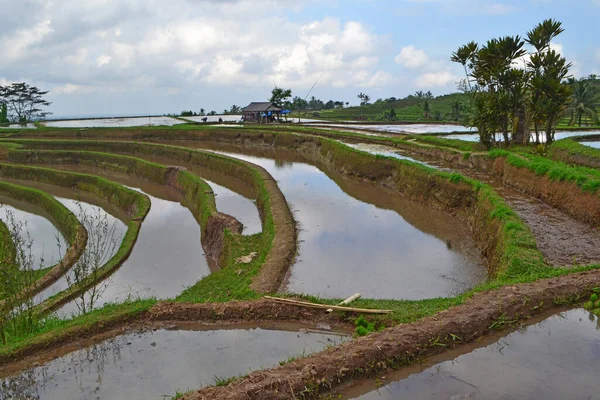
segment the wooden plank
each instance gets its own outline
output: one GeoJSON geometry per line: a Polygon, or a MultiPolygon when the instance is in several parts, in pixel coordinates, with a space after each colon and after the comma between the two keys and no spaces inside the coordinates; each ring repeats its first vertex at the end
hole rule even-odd
{"type": "Polygon", "coordinates": [[[300,306],[309,308],[324,309],[324,310],[331,309],[337,311],[341,311],[358,313],[371,314],[389,314],[393,312],[392,310],[363,309],[350,307],[336,306],[318,304],[302,301],[296,300],[266,296],[263,298],[267,299],[282,303],[300,306]]]}

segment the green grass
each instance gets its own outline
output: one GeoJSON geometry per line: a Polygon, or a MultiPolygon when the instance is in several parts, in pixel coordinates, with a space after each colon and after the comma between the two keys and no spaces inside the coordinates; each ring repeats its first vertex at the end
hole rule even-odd
{"type": "MultiPolygon", "coordinates": [[[[397,121],[414,122],[433,122],[433,116],[436,112],[440,112],[443,116],[442,121],[451,121],[452,101],[459,100],[465,101],[465,95],[461,93],[454,93],[441,96],[429,100],[431,111],[429,121],[424,118],[423,108],[424,100],[415,98],[400,99],[393,102],[375,102],[366,106],[360,107],[358,106],[339,109],[327,110],[318,111],[320,119],[333,120],[354,120],[362,115],[367,121],[378,121],[383,112],[387,110],[394,109],[397,115],[397,121]]],[[[306,118],[314,118],[310,112],[306,114],[306,118]]],[[[292,113],[291,118],[299,116],[295,113],[292,113]]],[[[304,112],[300,114],[304,117],[304,112]]]]}

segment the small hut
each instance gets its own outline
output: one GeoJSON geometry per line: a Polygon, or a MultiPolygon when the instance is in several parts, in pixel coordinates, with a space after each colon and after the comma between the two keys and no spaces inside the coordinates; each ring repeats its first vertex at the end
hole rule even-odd
{"type": "Polygon", "coordinates": [[[246,122],[251,122],[266,123],[273,122],[279,119],[282,109],[275,104],[271,102],[252,102],[246,107],[242,109],[243,113],[243,120],[246,122]]]}

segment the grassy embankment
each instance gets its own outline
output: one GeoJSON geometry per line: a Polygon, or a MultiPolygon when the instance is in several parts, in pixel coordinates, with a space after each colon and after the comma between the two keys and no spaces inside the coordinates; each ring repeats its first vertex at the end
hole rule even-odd
{"type": "MultiPolygon", "coordinates": [[[[479,182],[454,174],[450,174],[438,171],[406,161],[363,153],[331,140],[322,139],[322,148],[331,160],[340,166],[349,165],[359,170],[378,164],[377,170],[385,172],[389,169],[400,171],[402,177],[411,177],[415,181],[425,181],[443,184],[462,185],[472,191],[473,207],[478,209],[490,230],[488,233],[498,235],[497,243],[490,252],[490,257],[494,257],[498,265],[496,279],[469,292],[453,298],[443,298],[414,301],[361,299],[355,304],[360,307],[389,308],[394,310],[393,319],[397,322],[406,322],[413,321],[454,305],[461,304],[474,293],[517,282],[528,282],[542,278],[562,275],[578,271],[598,267],[592,266],[578,268],[574,270],[560,269],[553,269],[544,264],[529,229],[491,188],[479,182]]],[[[206,296],[203,289],[211,290],[211,286],[228,287],[231,279],[236,280],[231,268],[225,268],[220,276],[216,274],[206,278],[194,289],[187,291],[177,299],[181,301],[227,301],[233,299],[249,299],[257,297],[250,290],[234,291],[229,295],[206,296]]],[[[104,310],[98,310],[94,314],[75,321],[61,322],[62,327],[88,323],[110,317],[104,310]]],[[[140,311],[139,307],[130,304],[122,306],[126,313],[140,311]]],[[[340,299],[318,299],[304,296],[320,303],[333,304],[340,299]]],[[[180,157],[183,151],[194,152],[188,149],[174,151],[173,146],[165,146],[176,157],[180,157]]],[[[234,289],[238,287],[239,281],[233,284],[234,289]]],[[[83,142],[79,145],[84,147],[89,145],[83,142]]],[[[219,136],[225,132],[218,130],[219,136]]]]}
{"type": "MultiPolygon", "coordinates": [[[[131,215],[127,230],[117,251],[114,256],[97,271],[96,277],[100,280],[106,278],[116,270],[129,256],[137,239],[142,222],[150,208],[150,202],[147,196],[105,179],[90,175],[65,172],[50,169],[8,164],[0,164],[0,177],[15,179],[27,180],[71,188],[76,191],[84,191],[105,200],[131,215]]],[[[80,284],[72,286],[68,289],[54,296],[37,306],[36,311],[43,315],[47,314],[91,287],[97,282],[90,279],[85,279],[80,284]]]]}
{"type": "MultiPolygon", "coordinates": [[[[53,197],[42,191],[5,182],[0,182],[0,195],[32,205],[51,217],[52,221],[69,246],[66,250],[64,256],[56,265],[35,270],[32,285],[24,290],[20,295],[21,300],[35,295],[60,278],[68,269],[72,267],[82,253],[87,241],[87,233],[75,215],[53,197]]],[[[10,245],[13,239],[9,236],[3,245],[5,253],[14,259],[14,253],[16,249],[10,245]]],[[[0,301],[0,307],[4,304],[0,301]]]]}

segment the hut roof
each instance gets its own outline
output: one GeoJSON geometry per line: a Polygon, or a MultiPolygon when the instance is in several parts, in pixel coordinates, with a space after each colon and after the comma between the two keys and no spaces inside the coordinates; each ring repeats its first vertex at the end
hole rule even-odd
{"type": "Polygon", "coordinates": [[[273,103],[269,102],[251,102],[247,107],[243,108],[242,112],[256,112],[277,111],[281,111],[282,109],[273,103]]]}

